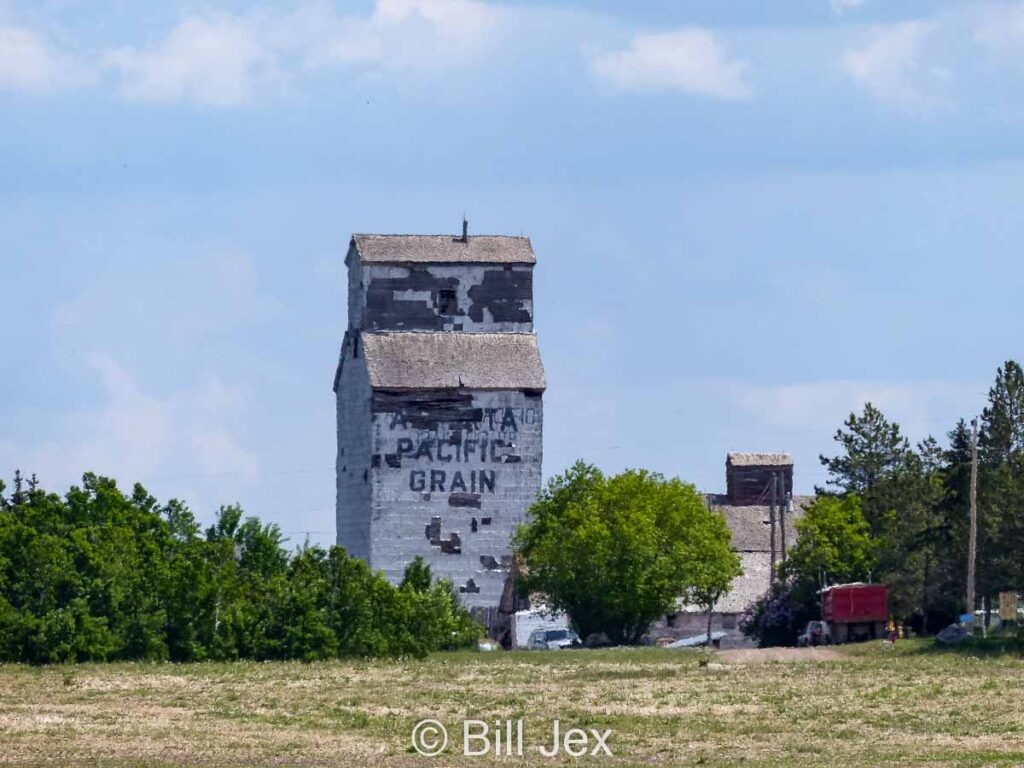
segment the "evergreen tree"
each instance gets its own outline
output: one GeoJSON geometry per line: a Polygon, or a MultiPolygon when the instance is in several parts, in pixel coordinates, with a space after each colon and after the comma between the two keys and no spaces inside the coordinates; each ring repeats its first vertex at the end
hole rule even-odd
{"type": "Polygon", "coordinates": [[[995,381],[988,394],[988,406],[982,411],[979,438],[979,453],[983,461],[990,467],[995,467],[1007,462],[1014,456],[1024,452],[1024,373],[1019,364],[1011,360],[997,370],[995,381]]]}
{"type": "Polygon", "coordinates": [[[997,600],[998,591],[1019,589],[1024,577],[1024,565],[1021,554],[1024,550],[1024,372],[1019,364],[1011,360],[997,369],[995,380],[988,394],[988,403],[982,412],[978,439],[980,460],[978,502],[978,595],[986,597],[990,606],[997,600]]]}
{"type": "Polygon", "coordinates": [[[846,430],[838,429],[833,438],[841,445],[841,454],[830,458],[823,455],[819,457],[829,474],[827,484],[842,493],[852,493],[863,495],[874,487],[882,479],[898,471],[903,465],[910,451],[908,440],[902,435],[898,424],[888,421],[881,412],[869,402],[865,406],[862,416],[851,413],[844,423],[846,430]]]}
{"type": "Polygon", "coordinates": [[[860,416],[852,413],[835,437],[842,449],[838,456],[820,458],[830,475],[828,485],[841,494],[857,494],[875,546],[876,562],[870,576],[888,586],[891,612],[903,619],[919,617],[923,624],[930,609],[939,604],[943,613],[948,609],[935,586],[938,573],[942,575],[949,562],[944,550],[948,548],[950,535],[947,478],[946,455],[932,436],[928,437],[912,449],[896,423],[889,420],[869,402],[860,416]]]}

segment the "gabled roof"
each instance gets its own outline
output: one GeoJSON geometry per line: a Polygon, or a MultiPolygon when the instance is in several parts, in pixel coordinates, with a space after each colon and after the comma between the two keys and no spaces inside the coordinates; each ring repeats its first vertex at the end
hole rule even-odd
{"type": "Polygon", "coordinates": [[[529,238],[505,236],[469,236],[466,241],[449,235],[400,235],[354,234],[351,241],[350,254],[354,251],[363,263],[401,264],[406,263],[475,263],[534,264],[536,260],[529,238]]]}
{"type": "MultiPolygon", "coordinates": [[[[728,496],[709,493],[707,500],[714,511],[723,513],[732,534],[731,547],[738,552],[769,552],[771,531],[770,520],[770,509],[768,505],[737,506],[728,504],[728,496]]],[[[797,536],[795,525],[796,519],[802,517],[807,506],[814,500],[810,496],[797,496],[793,498],[794,506],[793,514],[785,514],[787,548],[796,544],[797,536]]],[[[781,530],[776,527],[776,546],[781,548],[781,530]]]]}
{"type": "Polygon", "coordinates": [[[398,332],[364,333],[361,337],[371,388],[383,390],[426,389],[529,390],[540,391],[545,390],[544,372],[535,335],[526,333],[398,332]]]}

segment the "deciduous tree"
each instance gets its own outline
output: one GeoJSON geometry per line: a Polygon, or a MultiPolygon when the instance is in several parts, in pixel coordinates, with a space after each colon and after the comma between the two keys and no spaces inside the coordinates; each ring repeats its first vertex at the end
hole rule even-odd
{"type": "Polygon", "coordinates": [[[581,637],[603,632],[614,643],[637,643],[654,619],[671,611],[679,597],[691,602],[713,603],[740,572],[739,558],[729,549],[729,530],[721,516],[709,510],[703,498],[692,485],[645,471],[632,470],[607,478],[596,467],[580,462],[551,480],[529,512],[529,521],[518,530],[514,541],[526,562],[525,588],[542,593],[551,609],[565,611],[581,637]]]}

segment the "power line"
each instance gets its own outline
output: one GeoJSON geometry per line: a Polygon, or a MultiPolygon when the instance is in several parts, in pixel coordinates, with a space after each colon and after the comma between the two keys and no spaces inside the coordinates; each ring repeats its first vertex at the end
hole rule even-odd
{"type": "MultiPolygon", "coordinates": [[[[146,475],[136,477],[132,482],[148,483],[155,482],[166,482],[195,479],[210,479],[224,477],[244,476],[253,478],[286,475],[303,475],[336,472],[336,467],[326,468],[314,468],[279,470],[270,470],[251,472],[244,470],[233,470],[217,472],[199,473],[188,473],[158,476],[146,475]]],[[[58,476],[54,483],[76,483],[81,482],[83,473],[72,478],[58,476]]],[[[93,473],[100,476],[105,476],[101,470],[93,473]]]]}

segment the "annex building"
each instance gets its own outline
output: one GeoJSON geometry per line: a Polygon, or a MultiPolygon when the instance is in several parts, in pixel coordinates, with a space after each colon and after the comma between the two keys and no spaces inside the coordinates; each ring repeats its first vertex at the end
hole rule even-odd
{"type": "MultiPolygon", "coordinates": [[[[726,493],[709,493],[705,495],[707,507],[724,515],[732,536],[732,548],[740,557],[743,574],[733,581],[730,591],[715,605],[712,617],[712,630],[726,633],[729,644],[740,638],[738,620],[745,609],[768,590],[772,582],[773,564],[777,567],[797,541],[796,521],[802,516],[814,497],[793,495],[793,459],[788,453],[750,453],[732,452],[726,456],[726,493]]],[[[684,635],[704,632],[707,628],[707,615],[700,606],[682,604],[670,623],[684,635]]]]}

